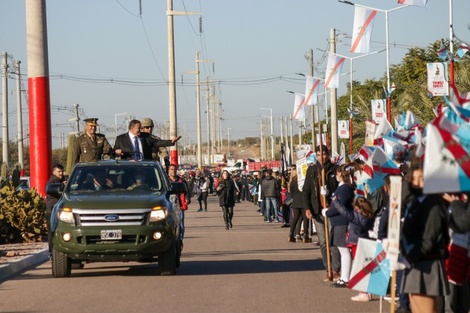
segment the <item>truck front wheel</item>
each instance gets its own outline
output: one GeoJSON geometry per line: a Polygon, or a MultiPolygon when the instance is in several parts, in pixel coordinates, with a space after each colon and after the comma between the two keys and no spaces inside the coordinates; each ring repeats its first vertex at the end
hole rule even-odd
{"type": "Polygon", "coordinates": [[[54,277],[69,277],[71,274],[71,270],[72,264],[71,259],[66,256],[65,254],[60,252],[53,248],[52,251],[52,273],[54,277]]]}
{"type": "Polygon", "coordinates": [[[164,252],[159,256],[159,260],[160,274],[163,276],[172,275],[176,275],[177,251],[176,252],[177,247],[175,241],[168,250],[164,252]]]}

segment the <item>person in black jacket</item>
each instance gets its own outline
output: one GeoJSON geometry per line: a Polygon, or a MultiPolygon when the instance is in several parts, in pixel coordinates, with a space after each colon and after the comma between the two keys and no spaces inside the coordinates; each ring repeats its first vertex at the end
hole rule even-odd
{"type": "Polygon", "coordinates": [[[182,137],[180,136],[171,140],[162,140],[157,139],[150,134],[145,132],[141,132],[141,122],[135,119],[130,121],[129,126],[129,131],[116,137],[114,148],[116,156],[120,156],[122,159],[147,160],[152,160],[152,149],[167,146],[173,146],[182,137]]]}
{"type": "MultiPolygon", "coordinates": [[[[305,213],[306,209],[304,204],[304,200],[301,192],[298,187],[298,179],[296,166],[294,165],[291,170],[291,174],[289,182],[288,187],[289,192],[293,200],[291,207],[293,214],[292,220],[290,222],[290,229],[288,241],[291,242],[296,242],[294,235],[300,237],[301,220],[303,220],[304,226],[305,230],[308,228],[305,225],[309,225],[309,221],[305,213]]],[[[306,243],[308,242],[308,232],[304,231],[304,235],[303,242],[306,243]]]]}
{"type": "MultiPolygon", "coordinates": [[[[49,252],[52,253],[52,238],[53,234],[50,221],[51,217],[52,210],[54,206],[60,198],[60,194],[46,194],[46,220],[48,231],[48,236],[49,252]]],[[[53,164],[52,174],[46,185],[46,191],[47,189],[47,185],[52,184],[57,184],[59,183],[63,185],[65,184],[64,171],[64,167],[60,164],[53,164]]]]}
{"type": "Polygon", "coordinates": [[[233,209],[235,205],[235,183],[231,177],[230,178],[230,173],[226,170],[222,171],[221,179],[217,187],[217,191],[219,199],[219,204],[223,211],[223,216],[225,224],[225,229],[227,230],[233,227],[232,221],[233,215],[233,209]]]}
{"type": "MultiPolygon", "coordinates": [[[[322,255],[323,264],[328,274],[328,267],[326,250],[325,231],[325,226],[324,219],[321,213],[323,206],[321,202],[321,197],[324,197],[326,201],[325,206],[329,206],[330,198],[327,193],[335,191],[338,185],[336,178],[336,170],[337,166],[331,162],[329,150],[325,145],[317,146],[315,150],[317,158],[317,163],[311,166],[307,170],[305,180],[302,190],[306,212],[308,219],[313,218],[315,225],[322,255]],[[324,171],[325,185],[322,184],[322,173],[324,171]]],[[[327,275],[324,280],[327,281],[338,280],[340,277],[339,271],[340,267],[340,255],[337,248],[332,247],[331,251],[331,275],[327,275]]]]}
{"type": "Polygon", "coordinates": [[[410,197],[408,197],[408,204],[405,209],[404,218],[400,240],[401,253],[409,267],[405,269],[403,281],[401,287],[401,292],[409,294],[412,312],[436,312],[436,299],[449,293],[449,286],[444,262],[448,255],[448,246],[450,241],[448,229],[448,213],[440,194],[423,195],[423,189],[424,185],[422,164],[415,164],[410,168],[409,177],[410,197]]]}

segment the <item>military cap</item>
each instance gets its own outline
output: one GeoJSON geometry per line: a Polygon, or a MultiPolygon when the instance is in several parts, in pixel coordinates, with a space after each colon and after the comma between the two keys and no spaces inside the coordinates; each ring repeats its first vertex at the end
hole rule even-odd
{"type": "Polygon", "coordinates": [[[141,121],[141,126],[144,127],[154,127],[154,123],[152,119],[148,118],[142,118],[141,121]]]}
{"type": "Polygon", "coordinates": [[[86,118],[88,119],[84,119],[84,120],[87,125],[94,126],[98,126],[97,122],[98,118],[86,118]]]}

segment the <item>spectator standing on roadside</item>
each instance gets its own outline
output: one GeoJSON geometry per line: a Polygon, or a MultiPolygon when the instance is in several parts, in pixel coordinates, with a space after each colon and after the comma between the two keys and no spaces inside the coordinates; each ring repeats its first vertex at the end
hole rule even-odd
{"type": "Polygon", "coordinates": [[[322,215],[328,217],[331,225],[329,235],[329,237],[331,248],[335,247],[339,250],[341,263],[341,277],[331,286],[336,287],[347,287],[351,265],[351,254],[346,244],[346,240],[348,229],[350,222],[347,217],[347,214],[339,214],[341,213],[338,208],[338,203],[344,206],[345,210],[348,212],[353,212],[353,206],[352,206],[355,195],[354,189],[352,185],[352,181],[346,164],[336,169],[336,179],[339,183],[338,187],[334,193],[334,198],[338,201],[333,201],[329,209],[322,209],[322,215]]]}
{"type": "MultiPolygon", "coordinates": [[[[185,225],[184,221],[185,217],[185,212],[188,208],[189,203],[190,205],[191,190],[187,187],[188,195],[183,193],[176,195],[177,199],[180,209],[180,236],[181,249],[182,251],[185,229],[185,225]]],[[[168,168],[168,175],[171,182],[179,182],[183,183],[187,185],[185,179],[177,174],[177,166],[174,164],[170,164],[168,168]]]]}
{"type": "MultiPolygon", "coordinates": [[[[161,158],[163,158],[165,167],[168,172],[169,165],[170,167],[169,153],[167,148],[165,147],[159,147],[157,151],[152,151],[152,158],[155,160],[160,161],[161,158]]],[[[151,137],[157,140],[161,140],[161,138],[155,135],[153,135],[154,123],[152,119],[150,118],[142,118],[141,120],[142,132],[148,133],[152,136],[151,137]]]]}
{"type": "Polygon", "coordinates": [[[323,281],[339,280],[340,276],[338,272],[340,268],[340,257],[339,250],[333,246],[330,250],[331,256],[331,271],[328,271],[328,266],[326,250],[325,229],[325,220],[321,213],[321,210],[323,206],[321,197],[325,197],[327,207],[330,201],[328,193],[336,190],[338,183],[336,180],[336,166],[331,162],[329,150],[325,145],[321,146],[317,146],[315,150],[317,158],[317,163],[310,166],[307,170],[305,180],[302,191],[306,208],[306,213],[308,218],[313,218],[319,242],[322,255],[323,264],[327,271],[327,275],[323,281]],[[322,168],[324,173],[325,185],[322,184],[322,168]],[[328,276],[328,272],[333,273],[328,276]]]}
{"type": "Polygon", "coordinates": [[[98,161],[102,159],[103,154],[112,154],[112,148],[105,136],[105,135],[96,132],[98,118],[87,118],[89,119],[84,119],[85,123],[85,132],[79,136],[75,139],[73,151],[72,156],[73,164],[81,162],[94,162],[98,161]]]}
{"type": "Polygon", "coordinates": [[[273,221],[280,222],[278,218],[278,213],[279,205],[278,200],[280,193],[280,189],[278,184],[278,180],[272,176],[273,171],[269,168],[266,172],[266,175],[261,182],[261,191],[263,202],[265,202],[265,218],[267,223],[272,222],[271,217],[273,217],[273,221]]]}
{"type": "MultiPolygon", "coordinates": [[[[60,194],[46,194],[46,220],[48,231],[48,241],[49,253],[53,252],[52,251],[53,234],[50,221],[53,208],[60,198],[60,194]]],[[[62,184],[62,188],[64,187],[65,183],[64,171],[64,167],[60,164],[54,164],[52,170],[52,174],[48,181],[46,185],[46,191],[47,189],[47,185],[52,184],[62,184]]]]}
{"type": "MultiPolygon", "coordinates": [[[[291,170],[291,174],[288,187],[290,193],[293,200],[291,207],[292,215],[292,219],[290,222],[290,229],[288,241],[291,242],[296,242],[296,236],[300,237],[300,230],[301,222],[303,219],[304,225],[308,225],[308,219],[306,213],[306,209],[302,192],[298,189],[298,178],[297,173],[296,166],[293,166],[291,170]]],[[[308,233],[304,231],[304,238],[303,242],[307,243],[308,241],[307,237],[308,233]]]]}
{"type": "Polygon", "coordinates": [[[209,190],[210,179],[207,176],[203,175],[199,181],[200,194],[199,194],[198,198],[198,202],[200,207],[198,211],[197,212],[207,211],[207,201],[209,190]]]}
{"type": "Polygon", "coordinates": [[[412,312],[436,312],[436,298],[449,294],[449,288],[446,270],[444,262],[448,255],[448,247],[450,240],[448,226],[448,211],[443,202],[442,195],[435,194],[423,195],[424,184],[422,163],[411,165],[408,175],[410,195],[405,209],[400,246],[402,256],[401,260],[406,266],[400,292],[409,294],[412,312]]]}
{"type": "Polygon", "coordinates": [[[235,195],[236,191],[235,184],[234,180],[230,177],[230,173],[225,169],[222,173],[221,178],[217,187],[217,191],[219,200],[219,204],[222,208],[225,225],[226,230],[233,227],[232,221],[233,215],[233,209],[235,205],[235,195]]]}

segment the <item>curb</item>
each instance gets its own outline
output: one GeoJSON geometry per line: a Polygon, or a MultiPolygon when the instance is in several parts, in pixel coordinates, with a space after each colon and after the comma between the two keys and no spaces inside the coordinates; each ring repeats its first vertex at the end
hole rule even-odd
{"type": "Polygon", "coordinates": [[[48,260],[49,254],[48,249],[44,249],[39,252],[32,255],[29,255],[22,259],[2,265],[0,265],[0,282],[1,282],[10,277],[30,267],[32,267],[48,260]]]}

